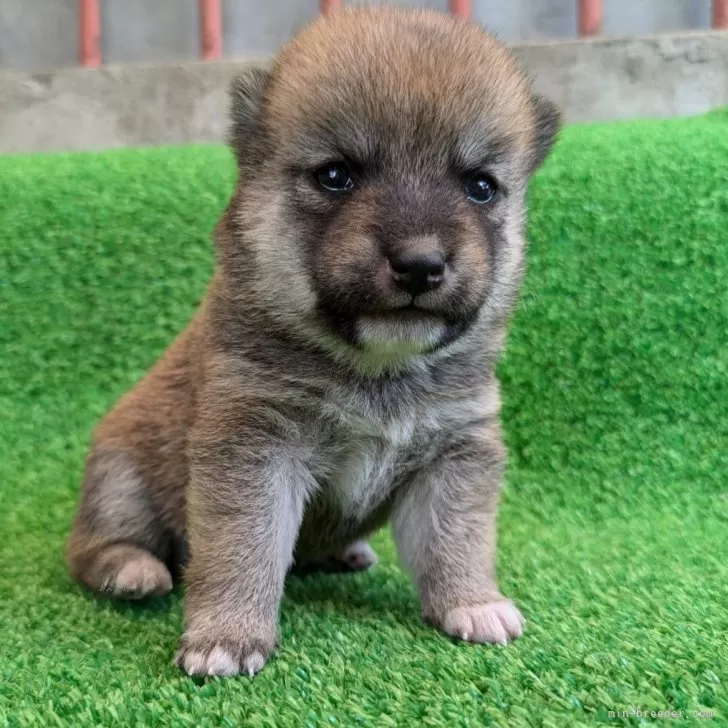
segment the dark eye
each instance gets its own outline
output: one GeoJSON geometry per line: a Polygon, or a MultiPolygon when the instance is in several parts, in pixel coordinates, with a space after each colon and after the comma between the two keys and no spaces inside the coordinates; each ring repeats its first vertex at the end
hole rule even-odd
{"type": "Polygon", "coordinates": [[[353,188],[354,182],[351,171],[345,163],[341,162],[336,162],[327,164],[321,167],[314,172],[314,178],[319,185],[330,191],[337,192],[345,191],[353,188]]]}
{"type": "Polygon", "coordinates": [[[469,200],[478,204],[485,204],[493,201],[497,193],[498,189],[496,182],[490,176],[480,174],[472,177],[466,182],[465,188],[469,200]]]}

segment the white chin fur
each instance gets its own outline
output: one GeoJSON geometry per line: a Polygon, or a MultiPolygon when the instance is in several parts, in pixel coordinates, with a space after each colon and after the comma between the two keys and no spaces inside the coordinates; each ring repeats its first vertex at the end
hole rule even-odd
{"type": "Polygon", "coordinates": [[[413,320],[397,320],[376,317],[362,316],[357,323],[358,341],[362,347],[374,354],[379,354],[386,357],[403,357],[414,356],[426,352],[439,342],[444,332],[445,326],[443,322],[433,317],[425,317],[413,320]]]}

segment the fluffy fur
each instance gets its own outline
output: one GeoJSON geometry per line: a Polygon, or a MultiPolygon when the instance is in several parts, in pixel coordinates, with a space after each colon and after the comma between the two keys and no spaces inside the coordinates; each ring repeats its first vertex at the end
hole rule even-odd
{"type": "Polygon", "coordinates": [[[391,516],[399,553],[418,586],[425,619],[452,635],[477,642],[504,642],[521,634],[522,619],[516,607],[499,593],[495,573],[495,518],[505,459],[498,423],[499,395],[494,370],[523,271],[525,195],[529,177],[546,156],[558,129],[558,113],[534,91],[504,46],[473,24],[433,12],[370,8],[344,11],[318,20],[283,48],[270,70],[249,70],[233,84],[231,142],[239,163],[238,186],[215,232],[217,270],[197,316],[142,381],[98,425],[87,464],[83,492],[67,554],[73,576],[97,592],[137,598],[170,590],[175,569],[184,564],[186,629],[176,660],[189,674],[252,674],[261,669],[276,644],[278,610],[285,576],[291,565],[365,568],[377,558],[362,540],[391,516]],[[434,251],[448,264],[441,285],[415,296],[397,285],[391,260],[434,251]],[[356,182],[350,190],[332,193],[316,183],[316,170],[333,162],[345,164],[356,182]],[[477,173],[497,183],[496,198],[484,205],[467,198],[465,185],[477,173]]]}

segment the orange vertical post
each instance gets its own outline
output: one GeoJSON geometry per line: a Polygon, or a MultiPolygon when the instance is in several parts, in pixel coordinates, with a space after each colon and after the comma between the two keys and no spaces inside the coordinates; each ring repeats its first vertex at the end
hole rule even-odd
{"type": "Polygon", "coordinates": [[[83,66],[90,67],[98,67],[101,63],[100,36],[100,15],[99,0],[80,0],[79,7],[80,31],[80,60],[83,66]]]}
{"type": "Polygon", "coordinates": [[[579,34],[582,36],[595,36],[599,34],[601,29],[602,15],[602,11],[601,0],[579,0],[578,9],[578,16],[579,34]]]}
{"type": "Polygon", "coordinates": [[[715,30],[723,30],[728,29],[728,0],[713,0],[712,7],[712,25],[715,30]]]}
{"type": "Polygon", "coordinates": [[[201,55],[204,60],[212,60],[219,59],[222,54],[222,17],[221,0],[201,0],[199,5],[200,11],[201,47],[201,55]]]}
{"type": "Polygon", "coordinates": [[[342,5],[342,0],[320,0],[320,11],[324,14],[328,14],[334,11],[341,9],[342,5]]]}
{"type": "Polygon", "coordinates": [[[466,18],[470,18],[472,13],[471,0],[449,0],[449,9],[452,14],[466,18]]]}

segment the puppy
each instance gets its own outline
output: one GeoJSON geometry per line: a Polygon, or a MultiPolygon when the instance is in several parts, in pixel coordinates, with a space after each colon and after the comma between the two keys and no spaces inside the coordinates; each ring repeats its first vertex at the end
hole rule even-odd
{"type": "Polygon", "coordinates": [[[364,539],[391,517],[398,553],[418,587],[424,619],[451,635],[472,642],[505,643],[521,634],[523,620],[517,608],[499,592],[495,574],[496,510],[506,457],[498,424],[499,394],[494,370],[523,271],[525,198],[529,177],[544,160],[558,132],[559,116],[552,104],[537,94],[506,48],[474,24],[439,13],[381,7],[347,10],[317,20],[284,47],[269,70],[249,70],[233,83],[231,142],[240,168],[237,188],[215,231],[217,269],[196,317],[139,384],[99,424],[87,462],[82,497],[68,547],[71,575],[93,590],[126,599],[168,593],[174,564],[184,564],[186,630],[176,660],[189,675],[228,675],[259,672],[276,644],[279,605],[288,568],[337,563],[342,568],[365,568],[376,558],[364,539]]]}

